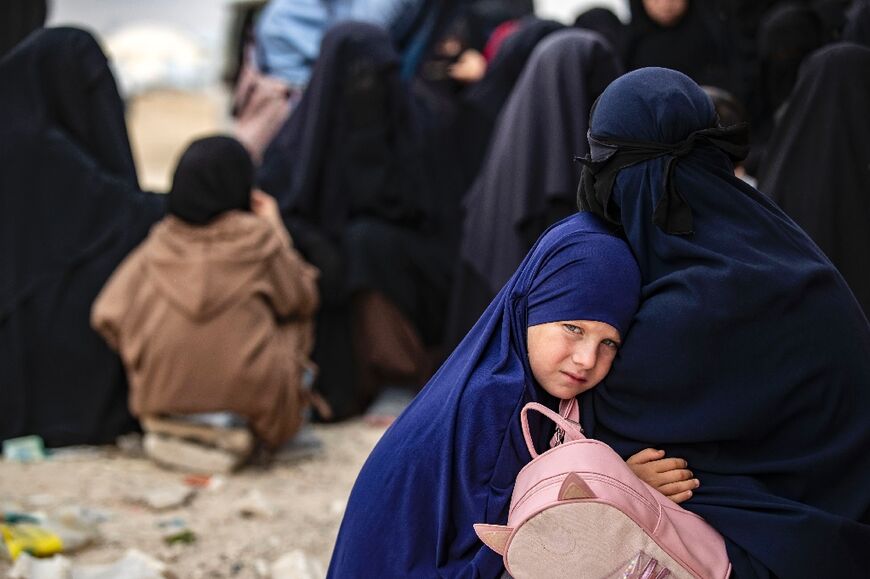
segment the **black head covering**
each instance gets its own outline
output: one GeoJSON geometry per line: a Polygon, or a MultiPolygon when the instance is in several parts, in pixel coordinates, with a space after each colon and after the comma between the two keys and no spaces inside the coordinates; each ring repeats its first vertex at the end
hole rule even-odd
{"type": "Polygon", "coordinates": [[[168,212],[192,224],[206,224],[224,212],[232,210],[250,210],[250,196],[253,183],[253,164],[247,150],[234,138],[223,136],[216,136],[199,139],[193,142],[182,155],[175,170],[172,188],[168,196],[168,212]]]}
{"type": "Polygon", "coordinates": [[[469,263],[486,281],[492,296],[505,283],[539,234],[551,223],[543,223],[551,205],[566,207],[562,218],[572,210],[573,193],[580,173],[572,157],[587,150],[586,135],[589,110],[595,98],[621,71],[617,58],[607,42],[596,33],[573,28],[553,33],[536,48],[501,116],[484,166],[465,200],[466,213],[461,253],[463,261],[469,263]]]}
{"type": "Polygon", "coordinates": [[[858,0],[854,3],[847,15],[847,22],[843,32],[842,39],[846,41],[870,46],[870,2],[858,0]]]}
{"type": "Polygon", "coordinates": [[[823,48],[806,59],[788,107],[771,139],[759,182],[759,189],[773,198],[813,239],[843,274],[864,309],[865,314],[870,314],[870,210],[870,121],[865,113],[870,102],[870,48],[853,44],[842,43],[823,48]]]}
{"type": "Polygon", "coordinates": [[[629,0],[632,18],[628,26],[628,37],[624,62],[628,70],[651,66],[665,67],[680,71],[702,84],[722,85],[726,76],[729,46],[724,46],[705,18],[698,0],[689,0],[686,11],[678,22],[668,27],[663,27],[651,19],[644,8],[642,0],[629,0]]]}
{"type": "Polygon", "coordinates": [[[122,104],[102,52],[87,32],[69,29],[44,29],[33,33],[0,61],[0,205],[0,391],[4,415],[0,423],[0,439],[29,434],[40,434],[49,445],[105,443],[136,426],[127,409],[126,382],[120,360],[88,325],[92,301],[116,266],[146,235],[149,227],[163,215],[164,203],[161,197],[138,190],[122,112],[122,104]],[[65,96],[83,109],[54,108],[65,96]]]}
{"type": "Polygon", "coordinates": [[[804,58],[823,44],[822,22],[813,8],[795,3],[785,3],[773,8],[764,18],[759,29],[759,54],[765,98],[765,115],[772,115],[788,98],[797,79],[798,71],[804,58]]]}
{"type": "Polygon", "coordinates": [[[34,30],[43,26],[45,22],[47,14],[46,0],[4,0],[0,5],[0,58],[34,30]]]}
{"type": "MultiPolygon", "coordinates": [[[[584,428],[626,457],[645,447],[663,448],[669,456],[685,458],[701,485],[683,506],[703,517],[724,536],[736,578],[814,577],[824,561],[823,576],[860,578],[870,566],[870,485],[870,428],[870,326],[841,276],[811,240],[776,205],[734,175],[730,157],[711,139],[698,139],[674,167],[670,154],[644,159],[620,169],[613,184],[613,204],[642,273],[642,301],[631,330],[607,379],[581,400],[584,428]],[[665,179],[670,167],[672,181],[691,209],[694,234],[673,236],[653,222],[654,209],[667,194],[665,179]]],[[[596,140],[670,144],[688,142],[692,135],[715,130],[715,112],[709,98],[691,79],[675,71],[651,67],[624,75],[604,91],[591,117],[590,136],[596,140]]],[[[609,150],[592,146],[592,159],[597,160],[609,150]]]]}
{"type": "Polygon", "coordinates": [[[401,82],[398,70],[398,56],[386,32],[372,25],[348,22],[336,25],[325,35],[318,60],[303,98],[267,149],[257,176],[260,187],[277,198],[285,218],[300,217],[334,237],[339,237],[349,216],[354,213],[372,214],[410,223],[419,223],[424,209],[426,183],[413,161],[418,148],[416,141],[418,124],[409,94],[401,82]]]}
{"type": "Polygon", "coordinates": [[[89,32],[73,28],[49,28],[36,31],[7,56],[31,70],[21,81],[15,99],[17,105],[28,109],[27,122],[55,126],[64,131],[96,160],[104,170],[137,187],[138,183],[124,117],[124,107],[107,60],[99,45],[89,32]]]}
{"type": "Polygon", "coordinates": [[[612,11],[606,8],[598,7],[579,13],[574,22],[574,27],[588,30],[599,33],[610,43],[612,47],[620,56],[624,55],[626,39],[626,27],[612,11]]]}

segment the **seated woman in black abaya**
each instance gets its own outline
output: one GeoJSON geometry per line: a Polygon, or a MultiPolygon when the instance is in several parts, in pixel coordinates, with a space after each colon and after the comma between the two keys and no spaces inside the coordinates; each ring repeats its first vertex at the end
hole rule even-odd
{"type": "Polygon", "coordinates": [[[50,446],[105,443],[137,426],[127,410],[127,386],[120,360],[89,326],[89,313],[93,300],[113,270],[164,213],[164,204],[159,196],[140,191],[125,126],[122,103],[106,58],[91,35],[79,29],[40,29],[19,44],[0,61],[0,170],[0,365],[0,397],[3,401],[4,417],[0,424],[0,439],[36,434],[50,446]]]}
{"type": "Polygon", "coordinates": [[[427,146],[428,116],[399,76],[399,58],[386,32],[368,24],[342,23],[327,32],[310,83],[300,103],[267,150],[258,175],[259,186],[277,199],[288,229],[304,257],[320,269],[321,310],[318,315],[314,361],[321,368],[316,387],[331,403],[336,419],[362,412],[385,383],[421,386],[431,372],[440,335],[456,243],[458,200],[440,194],[439,179],[448,175],[450,167],[435,167],[427,146]]]}

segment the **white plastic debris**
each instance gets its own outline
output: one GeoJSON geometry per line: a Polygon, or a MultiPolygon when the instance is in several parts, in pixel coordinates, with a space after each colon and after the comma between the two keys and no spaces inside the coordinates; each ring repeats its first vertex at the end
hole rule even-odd
{"type": "Polygon", "coordinates": [[[248,518],[258,518],[271,519],[278,513],[275,507],[259,490],[255,489],[250,491],[236,503],[236,510],[241,517],[248,518]]]}
{"type": "Polygon", "coordinates": [[[149,490],[133,498],[137,501],[143,503],[152,509],[160,511],[179,507],[184,505],[195,495],[195,490],[183,484],[173,484],[149,490]]]}
{"type": "Polygon", "coordinates": [[[280,558],[272,564],[271,571],[271,579],[322,579],[326,574],[325,570],[320,562],[309,558],[305,553],[300,550],[294,550],[280,558]]]}
{"type": "Polygon", "coordinates": [[[167,569],[165,564],[135,549],[127,550],[123,557],[113,563],[100,565],[89,565],[75,564],[61,554],[48,559],[37,559],[25,553],[20,556],[9,573],[10,579],[173,579],[174,577],[167,569]]]}

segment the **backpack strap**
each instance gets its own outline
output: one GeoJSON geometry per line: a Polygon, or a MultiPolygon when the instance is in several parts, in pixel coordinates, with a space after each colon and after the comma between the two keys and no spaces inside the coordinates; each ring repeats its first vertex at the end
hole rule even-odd
{"type": "Polygon", "coordinates": [[[559,413],[562,417],[566,418],[571,421],[579,424],[579,403],[576,397],[573,397],[568,400],[560,400],[559,413]]]}
{"type": "MultiPolygon", "coordinates": [[[[530,402],[521,410],[521,422],[524,436],[529,452],[533,459],[538,457],[538,453],[536,450],[530,433],[527,413],[531,410],[537,411],[550,419],[560,428],[563,433],[563,439],[568,441],[585,439],[582,430],[577,422],[563,416],[538,403],[530,402]]],[[[577,414],[579,417],[579,410],[576,410],[577,414]]]]}
{"type": "MultiPolygon", "coordinates": [[[[582,434],[583,429],[579,422],[579,402],[575,396],[567,400],[560,400],[559,413],[562,417],[577,424],[582,434]]],[[[553,436],[550,441],[550,448],[554,448],[565,441],[565,432],[562,428],[557,426],[553,436]]]]}

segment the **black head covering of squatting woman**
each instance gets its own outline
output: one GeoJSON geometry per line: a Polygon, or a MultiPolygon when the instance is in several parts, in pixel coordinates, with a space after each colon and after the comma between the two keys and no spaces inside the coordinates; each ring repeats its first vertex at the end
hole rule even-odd
{"type": "Polygon", "coordinates": [[[168,211],[189,223],[199,225],[206,224],[226,211],[235,210],[250,210],[250,197],[253,180],[253,163],[244,146],[232,137],[214,136],[195,140],[185,151],[179,161],[174,173],[173,184],[168,196],[168,211]]]}

